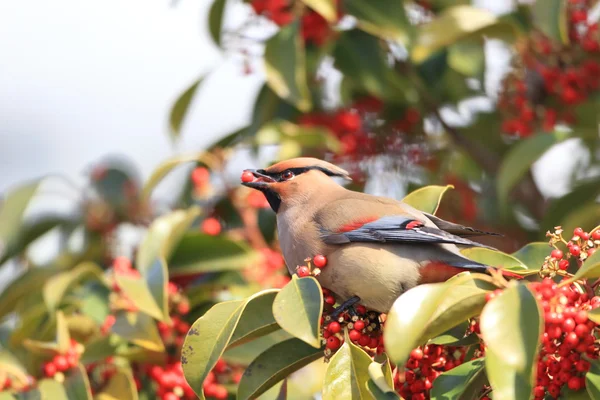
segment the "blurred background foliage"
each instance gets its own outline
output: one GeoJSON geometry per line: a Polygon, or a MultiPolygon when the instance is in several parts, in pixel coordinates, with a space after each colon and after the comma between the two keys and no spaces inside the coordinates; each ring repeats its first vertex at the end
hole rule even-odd
{"type": "MultiPolygon", "coordinates": [[[[18,273],[0,293],[0,386],[20,397],[41,392],[56,400],[73,392],[84,398],[155,398],[169,393],[194,398],[182,375],[179,354],[189,325],[219,301],[242,299],[262,289],[283,287],[290,279],[278,250],[274,216],[263,197],[240,186],[230,173],[252,165],[239,165],[242,156],[262,165],[297,156],[320,157],[350,170],[354,179],[351,188],[399,198],[425,185],[452,185],[437,213],[440,217],[504,235],[485,242],[510,254],[529,242],[543,240],[546,232],[559,224],[568,231],[579,225],[589,231],[600,220],[599,120],[600,58],[599,7],[595,1],[541,0],[515,3],[511,11],[498,16],[467,1],[422,0],[408,1],[370,0],[213,0],[206,17],[211,38],[226,56],[239,60],[239,74],[264,74],[265,83],[257,94],[247,126],[219,138],[201,152],[165,160],[146,179],[128,159],[105,158],[94,165],[84,186],[54,175],[25,182],[4,193],[0,214],[0,268],[14,268],[18,273]],[[174,171],[186,171],[168,204],[153,196],[154,189],[174,171]],[[48,196],[76,197],[76,211],[42,212],[48,196]],[[502,73],[500,82],[491,82],[498,48],[510,52],[510,68],[502,73]],[[558,166],[570,179],[557,195],[552,195],[553,177],[547,174],[558,166]],[[68,369],[53,371],[56,357],[72,355],[68,369]],[[51,258],[34,257],[42,241],[53,249],[51,258]]],[[[244,366],[270,345],[288,339],[279,332],[225,352],[220,371],[213,373],[213,398],[223,398],[234,392],[244,366]]],[[[171,141],[180,141],[195,99],[221,67],[217,65],[194,80],[173,104],[169,114],[171,141]]],[[[300,371],[288,383],[301,398],[319,390],[320,378],[308,386],[307,376],[322,376],[300,371]]],[[[234,98],[239,94],[233,91],[220,95],[234,98]]]]}

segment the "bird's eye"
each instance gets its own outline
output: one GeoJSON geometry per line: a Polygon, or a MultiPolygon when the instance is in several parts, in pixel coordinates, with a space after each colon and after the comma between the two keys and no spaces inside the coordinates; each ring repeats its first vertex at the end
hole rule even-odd
{"type": "Polygon", "coordinates": [[[288,170],[289,171],[284,171],[281,175],[282,180],[289,180],[293,178],[294,177],[294,173],[293,172],[288,170]]]}

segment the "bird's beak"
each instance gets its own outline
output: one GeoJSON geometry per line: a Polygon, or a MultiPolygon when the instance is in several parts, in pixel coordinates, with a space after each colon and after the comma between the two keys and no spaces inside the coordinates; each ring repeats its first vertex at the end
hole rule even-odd
{"type": "Polygon", "coordinates": [[[254,176],[255,180],[248,182],[242,182],[243,185],[251,188],[260,190],[267,188],[270,183],[277,182],[273,178],[259,171],[261,170],[254,170],[248,169],[244,171],[250,171],[254,176]]]}

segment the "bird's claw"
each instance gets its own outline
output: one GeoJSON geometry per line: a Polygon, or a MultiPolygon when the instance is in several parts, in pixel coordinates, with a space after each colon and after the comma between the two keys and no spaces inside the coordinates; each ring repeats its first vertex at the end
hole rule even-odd
{"type": "Polygon", "coordinates": [[[354,305],[356,305],[360,300],[359,296],[354,296],[349,299],[343,302],[340,306],[333,310],[331,314],[330,315],[333,320],[337,319],[343,311],[347,311],[352,315],[350,316],[356,315],[356,310],[354,309],[354,305]]]}

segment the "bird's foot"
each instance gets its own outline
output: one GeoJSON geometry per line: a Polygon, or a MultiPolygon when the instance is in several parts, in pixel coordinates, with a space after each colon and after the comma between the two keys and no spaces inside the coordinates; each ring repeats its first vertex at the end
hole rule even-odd
{"type": "Polygon", "coordinates": [[[347,311],[352,315],[356,315],[356,310],[355,312],[354,305],[357,304],[360,300],[359,296],[354,296],[349,299],[343,302],[340,306],[333,310],[331,314],[330,315],[333,320],[335,320],[339,317],[341,313],[347,311]]]}

